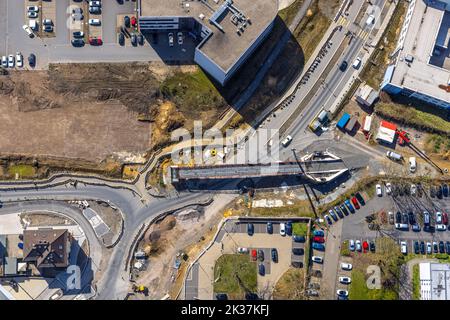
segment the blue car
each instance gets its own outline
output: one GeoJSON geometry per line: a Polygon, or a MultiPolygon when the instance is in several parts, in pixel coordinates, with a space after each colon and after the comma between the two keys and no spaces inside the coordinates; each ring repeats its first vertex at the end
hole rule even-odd
{"type": "Polygon", "coordinates": [[[331,218],[327,215],[324,216],[324,217],[329,225],[332,225],[332,221],[331,218]]]}
{"type": "Polygon", "coordinates": [[[341,219],[345,217],[344,216],[339,207],[335,206],[334,209],[334,210],[341,219]]]}
{"type": "Polygon", "coordinates": [[[252,223],[248,223],[247,226],[247,232],[249,236],[252,236],[254,232],[254,227],[252,223]]]}
{"type": "Polygon", "coordinates": [[[345,200],[344,204],[345,202],[345,204],[349,209],[351,213],[355,213],[355,210],[353,206],[349,200],[347,200],[349,199],[345,200]]]}
{"type": "Polygon", "coordinates": [[[268,234],[272,234],[273,232],[273,226],[272,222],[267,222],[267,232],[268,234]]]}
{"type": "Polygon", "coordinates": [[[344,215],[348,216],[349,214],[349,212],[345,206],[346,205],[340,205],[339,207],[344,214],[344,215]]]}
{"type": "Polygon", "coordinates": [[[315,241],[312,245],[312,248],[320,251],[325,251],[325,245],[321,243],[316,243],[315,241]]]}
{"type": "Polygon", "coordinates": [[[289,221],[286,224],[286,234],[290,236],[291,234],[292,236],[292,223],[293,222],[289,221]]]}
{"type": "Polygon", "coordinates": [[[333,219],[334,221],[338,221],[338,218],[334,211],[331,209],[330,208],[329,213],[333,219]]]}
{"type": "Polygon", "coordinates": [[[313,236],[325,237],[324,236],[324,232],[321,230],[314,230],[313,232],[313,236]]]}
{"type": "Polygon", "coordinates": [[[265,275],[265,266],[263,264],[259,264],[259,268],[258,270],[260,275],[263,276],[265,275]]]}

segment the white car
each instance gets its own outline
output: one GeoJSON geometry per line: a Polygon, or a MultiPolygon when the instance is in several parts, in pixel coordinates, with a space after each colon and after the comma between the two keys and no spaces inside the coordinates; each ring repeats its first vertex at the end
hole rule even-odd
{"type": "Polygon", "coordinates": [[[351,278],[349,277],[339,277],[339,282],[343,284],[350,284],[351,282],[351,278]]]}
{"type": "Polygon", "coordinates": [[[353,270],[352,269],[352,264],[348,263],[341,263],[341,269],[347,271],[353,270]]]}
{"type": "Polygon", "coordinates": [[[172,47],[173,47],[174,43],[174,35],[171,31],[168,35],[169,42],[169,46],[172,47]]]}
{"type": "Polygon", "coordinates": [[[27,6],[27,11],[38,12],[39,12],[39,7],[37,6],[27,6]]]}
{"type": "Polygon", "coordinates": [[[362,61],[363,60],[359,57],[357,57],[353,63],[353,68],[358,69],[359,69],[362,61]]]}
{"type": "Polygon", "coordinates": [[[90,25],[97,26],[101,25],[101,23],[100,19],[90,19],[88,20],[89,24],[90,25]]]}
{"type": "Polygon", "coordinates": [[[36,18],[38,17],[38,13],[34,11],[28,11],[27,16],[30,18],[36,18]]]}
{"type": "Polygon", "coordinates": [[[427,242],[426,247],[427,254],[431,254],[432,252],[432,246],[430,242],[427,242]]]}
{"type": "Polygon", "coordinates": [[[19,52],[17,52],[16,55],[16,66],[19,67],[23,67],[23,57],[21,53],[19,52]]]}
{"type": "Polygon", "coordinates": [[[362,251],[361,241],[360,240],[356,240],[356,250],[360,252],[362,251]]]}
{"type": "Polygon", "coordinates": [[[348,291],[346,290],[339,289],[341,290],[337,290],[336,292],[338,296],[344,297],[348,297],[348,291]]]}
{"type": "Polygon", "coordinates": [[[415,184],[411,184],[410,191],[411,195],[416,195],[417,191],[417,186],[415,184]]]}
{"type": "Polygon", "coordinates": [[[238,247],[237,249],[237,253],[243,254],[247,254],[249,252],[248,248],[242,247],[238,247]]]}
{"type": "Polygon", "coordinates": [[[8,61],[6,56],[2,56],[1,61],[2,66],[5,68],[8,66],[8,61]]]}
{"type": "Polygon", "coordinates": [[[385,191],[387,195],[390,195],[392,192],[392,187],[391,183],[387,182],[389,183],[386,183],[385,187],[385,191]]]}
{"type": "Polygon", "coordinates": [[[414,157],[410,157],[409,160],[409,168],[411,173],[414,173],[416,170],[417,166],[416,162],[416,158],[414,157]]]}
{"type": "Polygon", "coordinates": [[[393,225],[395,221],[394,214],[393,212],[388,212],[388,216],[389,222],[392,226],[393,225]]]}
{"type": "Polygon", "coordinates": [[[401,248],[401,253],[406,255],[407,253],[407,243],[404,241],[403,240],[400,244],[401,248]]]}
{"type": "Polygon", "coordinates": [[[436,212],[436,224],[442,224],[442,213],[440,212],[436,212]]]}
{"type": "Polygon", "coordinates": [[[349,239],[349,250],[351,251],[355,251],[355,242],[352,238],[350,241],[349,239]]]}
{"type": "Polygon", "coordinates": [[[380,184],[377,184],[376,187],[376,193],[378,197],[381,197],[382,195],[382,189],[380,184]]]}
{"type": "Polygon", "coordinates": [[[286,227],[285,223],[280,223],[280,231],[279,231],[281,236],[285,236],[286,234],[286,227]]]}
{"type": "Polygon", "coordinates": [[[10,68],[14,68],[15,64],[15,59],[14,55],[9,55],[8,58],[8,67],[10,68]]]}
{"type": "Polygon", "coordinates": [[[293,139],[289,134],[281,143],[283,147],[287,147],[291,142],[293,139]]]}
{"type": "Polygon", "coordinates": [[[323,257],[319,256],[313,256],[312,259],[313,262],[319,263],[323,263],[323,257]]]}
{"type": "Polygon", "coordinates": [[[446,231],[447,228],[446,225],[442,224],[437,224],[435,228],[436,228],[437,231],[446,231]]]}
{"type": "Polygon", "coordinates": [[[31,28],[29,28],[31,27],[27,25],[23,25],[23,27],[22,27],[26,33],[27,33],[30,38],[33,38],[34,36],[34,34],[31,28]]]}

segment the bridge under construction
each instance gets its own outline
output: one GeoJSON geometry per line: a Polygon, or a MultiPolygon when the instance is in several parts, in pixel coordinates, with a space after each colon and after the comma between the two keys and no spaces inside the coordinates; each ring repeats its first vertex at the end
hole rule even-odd
{"type": "Polygon", "coordinates": [[[324,152],[314,152],[303,157],[296,161],[261,164],[228,164],[197,166],[192,167],[186,166],[170,166],[170,177],[171,183],[177,183],[192,180],[232,179],[237,179],[284,176],[296,175],[303,176],[314,182],[323,183],[331,181],[349,170],[345,165],[342,159],[326,151],[324,152]]]}

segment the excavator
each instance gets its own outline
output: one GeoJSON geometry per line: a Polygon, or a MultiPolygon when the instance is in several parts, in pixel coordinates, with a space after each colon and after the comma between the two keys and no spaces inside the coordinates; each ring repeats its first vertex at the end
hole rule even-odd
{"type": "Polygon", "coordinates": [[[146,297],[148,294],[148,288],[146,286],[140,285],[139,286],[134,284],[133,283],[132,290],[133,288],[133,292],[137,293],[141,293],[145,295],[146,297]]]}

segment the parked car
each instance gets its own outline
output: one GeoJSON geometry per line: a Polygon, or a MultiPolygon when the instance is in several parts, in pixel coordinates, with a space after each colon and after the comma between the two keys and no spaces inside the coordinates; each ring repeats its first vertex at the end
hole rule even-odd
{"type": "Polygon", "coordinates": [[[413,212],[411,210],[408,214],[409,223],[412,225],[414,225],[416,221],[415,222],[415,217],[413,212]]]}
{"type": "Polygon", "coordinates": [[[387,182],[389,183],[386,183],[385,187],[385,191],[387,195],[391,195],[392,191],[392,187],[391,183],[387,182]]]}
{"type": "Polygon", "coordinates": [[[367,241],[363,241],[362,245],[364,253],[365,251],[366,253],[369,248],[369,245],[367,241]]]}
{"type": "Polygon", "coordinates": [[[307,239],[303,236],[294,235],[293,238],[294,242],[304,243],[306,240],[307,239]]]}
{"type": "Polygon", "coordinates": [[[271,251],[272,262],[277,263],[278,263],[278,253],[276,248],[272,248],[271,251]]]}
{"type": "Polygon", "coordinates": [[[412,230],[415,232],[420,232],[421,230],[421,228],[419,224],[417,223],[416,223],[412,226],[412,230]]]}
{"type": "Polygon", "coordinates": [[[347,68],[348,66],[348,62],[344,60],[340,65],[339,68],[343,73],[347,68]]]}
{"type": "Polygon", "coordinates": [[[425,244],[422,240],[420,243],[420,252],[421,254],[425,254],[426,253],[425,244]]]}
{"type": "Polygon", "coordinates": [[[182,32],[178,32],[177,35],[178,44],[181,45],[183,44],[183,37],[184,39],[183,34],[182,32]]]}
{"type": "Polygon", "coordinates": [[[443,224],[437,224],[435,227],[436,230],[439,231],[445,231],[447,230],[447,226],[443,224]]]}
{"type": "Polygon", "coordinates": [[[258,272],[260,276],[264,276],[265,274],[265,268],[264,264],[259,264],[258,271],[258,272]]]}
{"type": "Polygon", "coordinates": [[[228,300],[228,298],[227,294],[223,293],[219,293],[217,294],[216,295],[216,300],[228,300]]]}
{"type": "Polygon", "coordinates": [[[281,236],[285,236],[286,234],[286,228],[285,223],[280,223],[280,231],[279,231],[281,236]]]}
{"type": "Polygon", "coordinates": [[[402,223],[404,224],[408,224],[409,222],[409,217],[407,213],[406,212],[402,214],[402,223]]]}
{"type": "Polygon", "coordinates": [[[325,241],[323,237],[315,236],[313,238],[313,242],[322,243],[326,242],[325,241]]]}
{"type": "Polygon", "coordinates": [[[311,258],[313,262],[322,264],[323,262],[323,257],[319,256],[312,256],[312,258],[311,258]]]}
{"type": "Polygon", "coordinates": [[[393,225],[395,222],[394,213],[392,212],[388,212],[388,219],[390,224],[393,225]]]}
{"type": "Polygon", "coordinates": [[[19,67],[23,67],[23,57],[21,53],[19,52],[17,52],[16,55],[16,66],[19,67]]]}
{"type": "Polygon", "coordinates": [[[38,13],[34,11],[28,11],[27,14],[28,18],[36,18],[38,17],[38,13]]]}
{"type": "Polygon", "coordinates": [[[382,197],[383,193],[382,194],[382,189],[380,184],[376,184],[375,189],[376,189],[376,193],[378,197],[382,197]]]}
{"type": "Polygon", "coordinates": [[[89,12],[90,14],[94,14],[98,15],[101,14],[101,7],[97,6],[90,6],[89,8],[89,12]]]}
{"type": "Polygon", "coordinates": [[[347,209],[344,205],[340,205],[339,207],[340,209],[344,214],[344,215],[348,216],[349,215],[349,211],[347,209]]]}
{"type": "Polygon", "coordinates": [[[400,243],[401,249],[401,253],[405,255],[407,254],[407,245],[405,241],[403,241],[400,243]]]}
{"type": "Polygon", "coordinates": [[[410,191],[411,195],[415,196],[417,192],[417,188],[415,184],[411,184],[410,191]]]}
{"type": "Polygon", "coordinates": [[[351,278],[349,277],[339,277],[339,282],[343,284],[350,284],[351,282],[351,278]]]}
{"type": "Polygon", "coordinates": [[[438,248],[438,243],[437,242],[433,242],[433,251],[434,253],[438,253],[439,249],[438,248]]]}
{"type": "Polygon", "coordinates": [[[446,253],[449,254],[450,254],[450,241],[446,241],[446,253]]]}
{"type": "Polygon", "coordinates": [[[337,216],[331,208],[329,211],[329,213],[333,219],[334,221],[338,221],[338,217],[337,216]]]}
{"type": "Polygon", "coordinates": [[[356,197],[352,197],[351,200],[352,203],[356,209],[360,209],[360,206],[358,202],[356,197]]]}
{"type": "Polygon", "coordinates": [[[365,201],[361,194],[358,191],[355,195],[355,196],[359,203],[363,206],[365,205],[365,201]]]}
{"type": "Polygon", "coordinates": [[[123,33],[118,33],[118,42],[120,46],[124,46],[125,44],[125,37],[123,33]]]}
{"type": "Polygon", "coordinates": [[[315,241],[312,245],[312,248],[319,251],[324,251],[325,249],[325,245],[320,243],[315,243],[315,241]]]}
{"type": "Polygon", "coordinates": [[[347,271],[353,270],[352,269],[352,264],[348,263],[341,263],[341,269],[347,271]]]}
{"type": "Polygon", "coordinates": [[[103,44],[102,39],[100,38],[95,38],[91,37],[90,39],[89,37],[89,44],[94,46],[98,46],[103,44]]]}
{"type": "Polygon", "coordinates": [[[430,196],[431,198],[435,198],[436,197],[436,193],[437,191],[435,187],[436,186],[431,185],[430,188],[430,196]]]}
{"type": "Polygon", "coordinates": [[[126,28],[130,28],[130,17],[128,16],[124,16],[124,24],[126,28]]]}
{"type": "Polygon", "coordinates": [[[437,187],[437,191],[436,196],[440,199],[444,198],[443,197],[443,189],[441,185],[440,185],[438,186],[437,187]]]}
{"type": "Polygon", "coordinates": [[[313,236],[317,236],[324,237],[325,234],[323,230],[314,230],[313,232],[313,236]]]}
{"type": "Polygon", "coordinates": [[[237,253],[244,254],[248,254],[249,251],[248,248],[242,247],[238,247],[237,249],[237,253]]]}
{"type": "Polygon", "coordinates": [[[442,222],[442,216],[441,212],[436,212],[436,224],[441,224],[442,222]]]}
{"type": "Polygon", "coordinates": [[[257,249],[258,260],[262,262],[264,261],[264,251],[260,249],[258,251],[257,249]]]}
{"type": "Polygon", "coordinates": [[[266,230],[268,234],[272,234],[273,232],[273,226],[272,222],[267,222],[266,226],[266,230]]]}
{"type": "Polygon", "coordinates": [[[337,291],[337,295],[340,296],[344,297],[348,297],[348,292],[349,291],[340,289],[338,290],[337,291]]]}
{"type": "Polygon", "coordinates": [[[370,241],[369,244],[369,248],[371,252],[375,252],[376,250],[375,243],[372,241],[370,241]]]}
{"type": "Polygon", "coordinates": [[[252,236],[254,233],[254,225],[252,223],[248,223],[247,226],[247,232],[249,236],[252,236]]]}
{"type": "Polygon", "coordinates": [[[349,239],[349,250],[351,251],[355,251],[355,242],[352,238],[350,241],[349,239]]]}
{"type": "Polygon", "coordinates": [[[324,216],[324,217],[328,224],[328,225],[332,225],[332,221],[330,217],[327,215],[324,216]]]}
{"type": "Polygon", "coordinates": [[[9,67],[8,66],[8,60],[7,56],[2,56],[1,61],[2,66],[5,68],[9,67]]]}
{"type": "Polygon", "coordinates": [[[135,27],[136,25],[137,27],[137,18],[134,16],[132,16],[131,19],[131,26],[135,27]]]}
{"type": "Polygon", "coordinates": [[[356,240],[356,251],[361,252],[362,250],[361,242],[360,240],[356,240]]]}
{"type": "Polygon", "coordinates": [[[283,139],[281,143],[283,147],[287,147],[292,141],[293,137],[292,139],[292,136],[288,135],[285,139],[283,139]]]}
{"type": "Polygon", "coordinates": [[[137,38],[136,34],[132,34],[131,37],[131,42],[132,46],[137,46],[137,38]]]}
{"type": "Polygon", "coordinates": [[[341,219],[345,217],[344,216],[339,207],[335,206],[334,209],[334,210],[341,219]]]}
{"type": "Polygon", "coordinates": [[[43,27],[44,32],[53,32],[53,26],[51,25],[44,25],[44,29],[43,27]]]}
{"type": "Polygon", "coordinates": [[[448,225],[448,214],[446,212],[442,212],[442,224],[447,225],[448,225]]]}
{"type": "Polygon", "coordinates": [[[419,254],[420,250],[419,243],[418,241],[414,241],[414,252],[415,254],[419,254]]]}
{"type": "Polygon", "coordinates": [[[256,261],[257,259],[257,252],[254,248],[252,251],[251,249],[251,256],[253,261],[256,261]]]}
{"type": "Polygon", "coordinates": [[[286,234],[290,236],[292,235],[292,223],[293,222],[289,221],[287,222],[286,223],[286,234]]]}
{"type": "Polygon", "coordinates": [[[101,23],[100,19],[99,19],[93,18],[95,19],[89,19],[88,21],[89,25],[96,26],[100,26],[101,24],[101,23]]]}
{"type": "Polygon", "coordinates": [[[142,34],[138,34],[137,38],[138,44],[142,46],[143,44],[144,46],[144,36],[142,34]]]}
{"type": "Polygon", "coordinates": [[[395,219],[395,223],[401,223],[402,221],[401,222],[402,218],[401,214],[398,210],[396,213],[395,219]]]}
{"type": "Polygon", "coordinates": [[[84,36],[84,32],[82,31],[74,31],[73,33],[73,37],[76,38],[83,38],[84,36]]]}
{"type": "Polygon", "coordinates": [[[295,255],[303,255],[304,253],[304,249],[300,248],[292,248],[292,253],[295,255]]]}
{"type": "Polygon", "coordinates": [[[174,43],[174,35],[171,31],[168,35],[169,46],[172,47],[173,47],[174,43]]]}
{"type": "Polygon", "coordinates": [[[444,243],[445,242],[441,241],[439,243],[439,253],[443,254],[444,252],[445,254],[445,248],[444,243]]]}
{"type": "Polygon", "coordinates": [[[427,242],[426,246],[426,250],[427,254],[432,254],[432,246],[430,242],[427,242]]]}
{"type": "Polygon", "coordinates": [[[350,200],[346,199],[344,202],[345,204],[349,209],[351,213],[355,213],[355,209],[351,203],[350,200]]]}
{"type": "Polygon", "coordinates": [[[429,213],[426,211],[424,211],[423,214],[424,219],[423,220],[424,226],[429,226],[431,222],[431,218],[429,213]]]}
{"type": "Polygon", "coordinates": [[[35,54],[31,53],[28,57],[28,62],[30,67],[35,67],[36,63],[36,58],[35,54]]]}
{"type": "Polygon", "coordinates": [[[14,55],[10,54],[8,57],[8,67],[10,68],[14,68],[15,64],[15,59],[14,55]]]}
{"type": "Polygon", "coordinates": [[[360,69],[359,68],[362,62],[362,59],[359,57],[357,57],[353,63],[352,67],[356,69],[360,69]]]}
{"type": "Polygon", "coordinates": [[[448,197],[449,195],[449,188],[448,184],[442,184],[443,195],[444,197],[448,197]]]}

